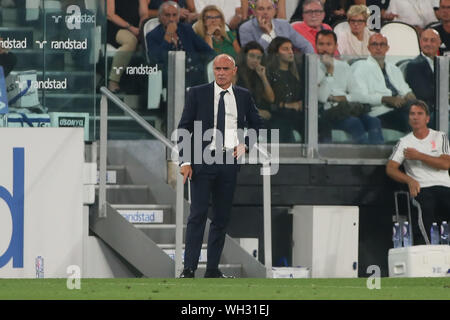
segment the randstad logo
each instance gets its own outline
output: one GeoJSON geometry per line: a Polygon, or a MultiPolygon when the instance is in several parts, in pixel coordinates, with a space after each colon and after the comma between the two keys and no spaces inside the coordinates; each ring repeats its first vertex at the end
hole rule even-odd
{"type": "Polygon", "coordinates": [[[13,268],[23,268],[24,240],[24,148],[13,148],[13,186],[12,194],[4,187],[0,185],[0,199],[4,200],[9,208],[12,220],[12,234],[9,246],[0,258],[0,268],[4,266],[12,259],[13,263],[13,268]]]}

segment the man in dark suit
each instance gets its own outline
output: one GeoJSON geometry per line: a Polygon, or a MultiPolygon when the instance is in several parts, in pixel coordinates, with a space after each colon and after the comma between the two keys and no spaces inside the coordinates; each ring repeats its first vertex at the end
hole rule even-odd
{"type": "Polygon", "coordinates": [[[159,9],[159,16],[160,24],[154,29],[145,35],[147,44],[149,61],[153,64],[157,64],[163,70],[164,78],[164,83],[166,83],[168,56],[168,51],[186,51],[186,76],[187,86],[197,85],[205,82],[206,79],[204,66],[216,55],[215,51],[201,38],[194,32],[191,25],[178,22],[180,19],[180,9],[176,2],[172,1],[168,1],[163,3],[159,9]]]}
{"type": "Polygon", "coordinates": [[[232,81],[237,71],[234,59],[228,55],[223,54],[216,57],[213,64],[213,69],[215,78],[215,82],[190,88],[180,122],[177,130],[187,132],[191,141],[189,150],[180,150],[181,166],[180,172],[184,177],[184,184],[187,178],[191,179],[191,204],[186,233],[184,269],[180,278],[193,278],[197,267],[203,239],[209,204],[210,194],[212,197],[212,218],[209,231],[207,254],[207,267],[204,278],[227,278],[218,268],[225,240],[225,233],[230,214],[239,166],[238,159],[249,149],[248,140],[244,141],[242,132],[246,121],[248,129],[255,129],[256,135],[262,126],[262,122],[250,93],[247,89],[232,85],[232,81]],[[212,133],[211,141],[202,141],[207,139],[208,133],[212,133]],[[201,123],[201,130],[196,129],[201,123]]]}
{"type": "Polygon", "coordinates": [[[421,54],[418,56],[407,65],[405,72],[405,79],[417,98],[426,102],[430,109],[431,120],[430,121],[430,127],[434,129],[435,123],[434,119],[435,117],[435,88],[434,65],[434,59],[439,52],[439,49],[441,45],[441,40],[438,32],[433,29],[425,29],[420,36],[420,42],[421,54]]]}

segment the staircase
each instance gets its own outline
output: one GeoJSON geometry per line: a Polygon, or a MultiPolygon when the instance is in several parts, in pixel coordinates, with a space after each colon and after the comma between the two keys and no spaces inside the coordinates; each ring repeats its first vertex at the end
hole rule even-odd
{"type": "MultiPolygon", "coordinates": [[[[172,277],[179,276],[174,273],[175,237],[175,190],[165,182],[163,168],[167,168],[167,163],[155,163],[155,158],[164,159],[165,154],[154,155],[162,150],[158,142],[152,141],[143,142],[135,141],[121,142],[110,141],[109,162],[119,161],[122,165],[108,165],[108,177],[112,177],[107,187],[107,200],[109,204],[106,218],[98,218],[96,210],[90,213],[90,230],[112,248],[117,254],[140,272],[144,277],[172,277]]],[[[225,274],[237,277],[265,277],[265,267],[249,253],[244,250],[235,240],[227,236],[221,262],[219,267],[225,274]]],[[[208,222],[196,277],[203,277],[206,268],[207,254],[207,241],[209,226],[208,222]]],[[[189,213],[189,203],[185,200],[184,207],[185,216],[184,221],[189,213]]],[[[186,225],[183,225],[183,240],[186,225]]]]}

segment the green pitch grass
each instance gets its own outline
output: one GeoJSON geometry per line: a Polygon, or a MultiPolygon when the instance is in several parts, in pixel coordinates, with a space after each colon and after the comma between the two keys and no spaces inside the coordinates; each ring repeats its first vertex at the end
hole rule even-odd
{"type": "Polygon", "coordinates": [[[275,300],[325,300],[329,299],[338,300],[378,300],[401,299],[418,300],[441,299],[450,300],[450,278],[405,278],[401,279],[381,278],[380,289],[368,289],[367,285],[368,279],[364,278],[352,279],[159,279],[140,278],[136,279],[81,279],[81,290],[67,290],[67,279],[0,279],[0,300],[4,299],[83,300],[99,299],[142,300],[275,300]]]}

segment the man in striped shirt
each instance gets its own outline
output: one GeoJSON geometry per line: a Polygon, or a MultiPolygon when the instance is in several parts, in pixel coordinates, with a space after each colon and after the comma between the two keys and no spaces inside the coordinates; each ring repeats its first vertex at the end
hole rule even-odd
{"type": "MultiPolygon", "coordinates": [[[[450,154],[448,137],[446,133],[430,129],[427,125],[430,120],[429,108],[424,101],[414,100],[409,102],[409,121],[412,131],[400,140],[394,148],[386,167],[386,172],[388,176],[397,181],[408,185],[410,195],[420,203],[425,229],[428,233],[433,222],[449,221],[450,215],[450,178],[449,174],[450,164],[450,154]],[[398,168],[403,164],[405,173],[398,168]]],[[[424,243],[419,231],[416,217],[413,212],[412,220],[415,245],[424,243]]]]}

